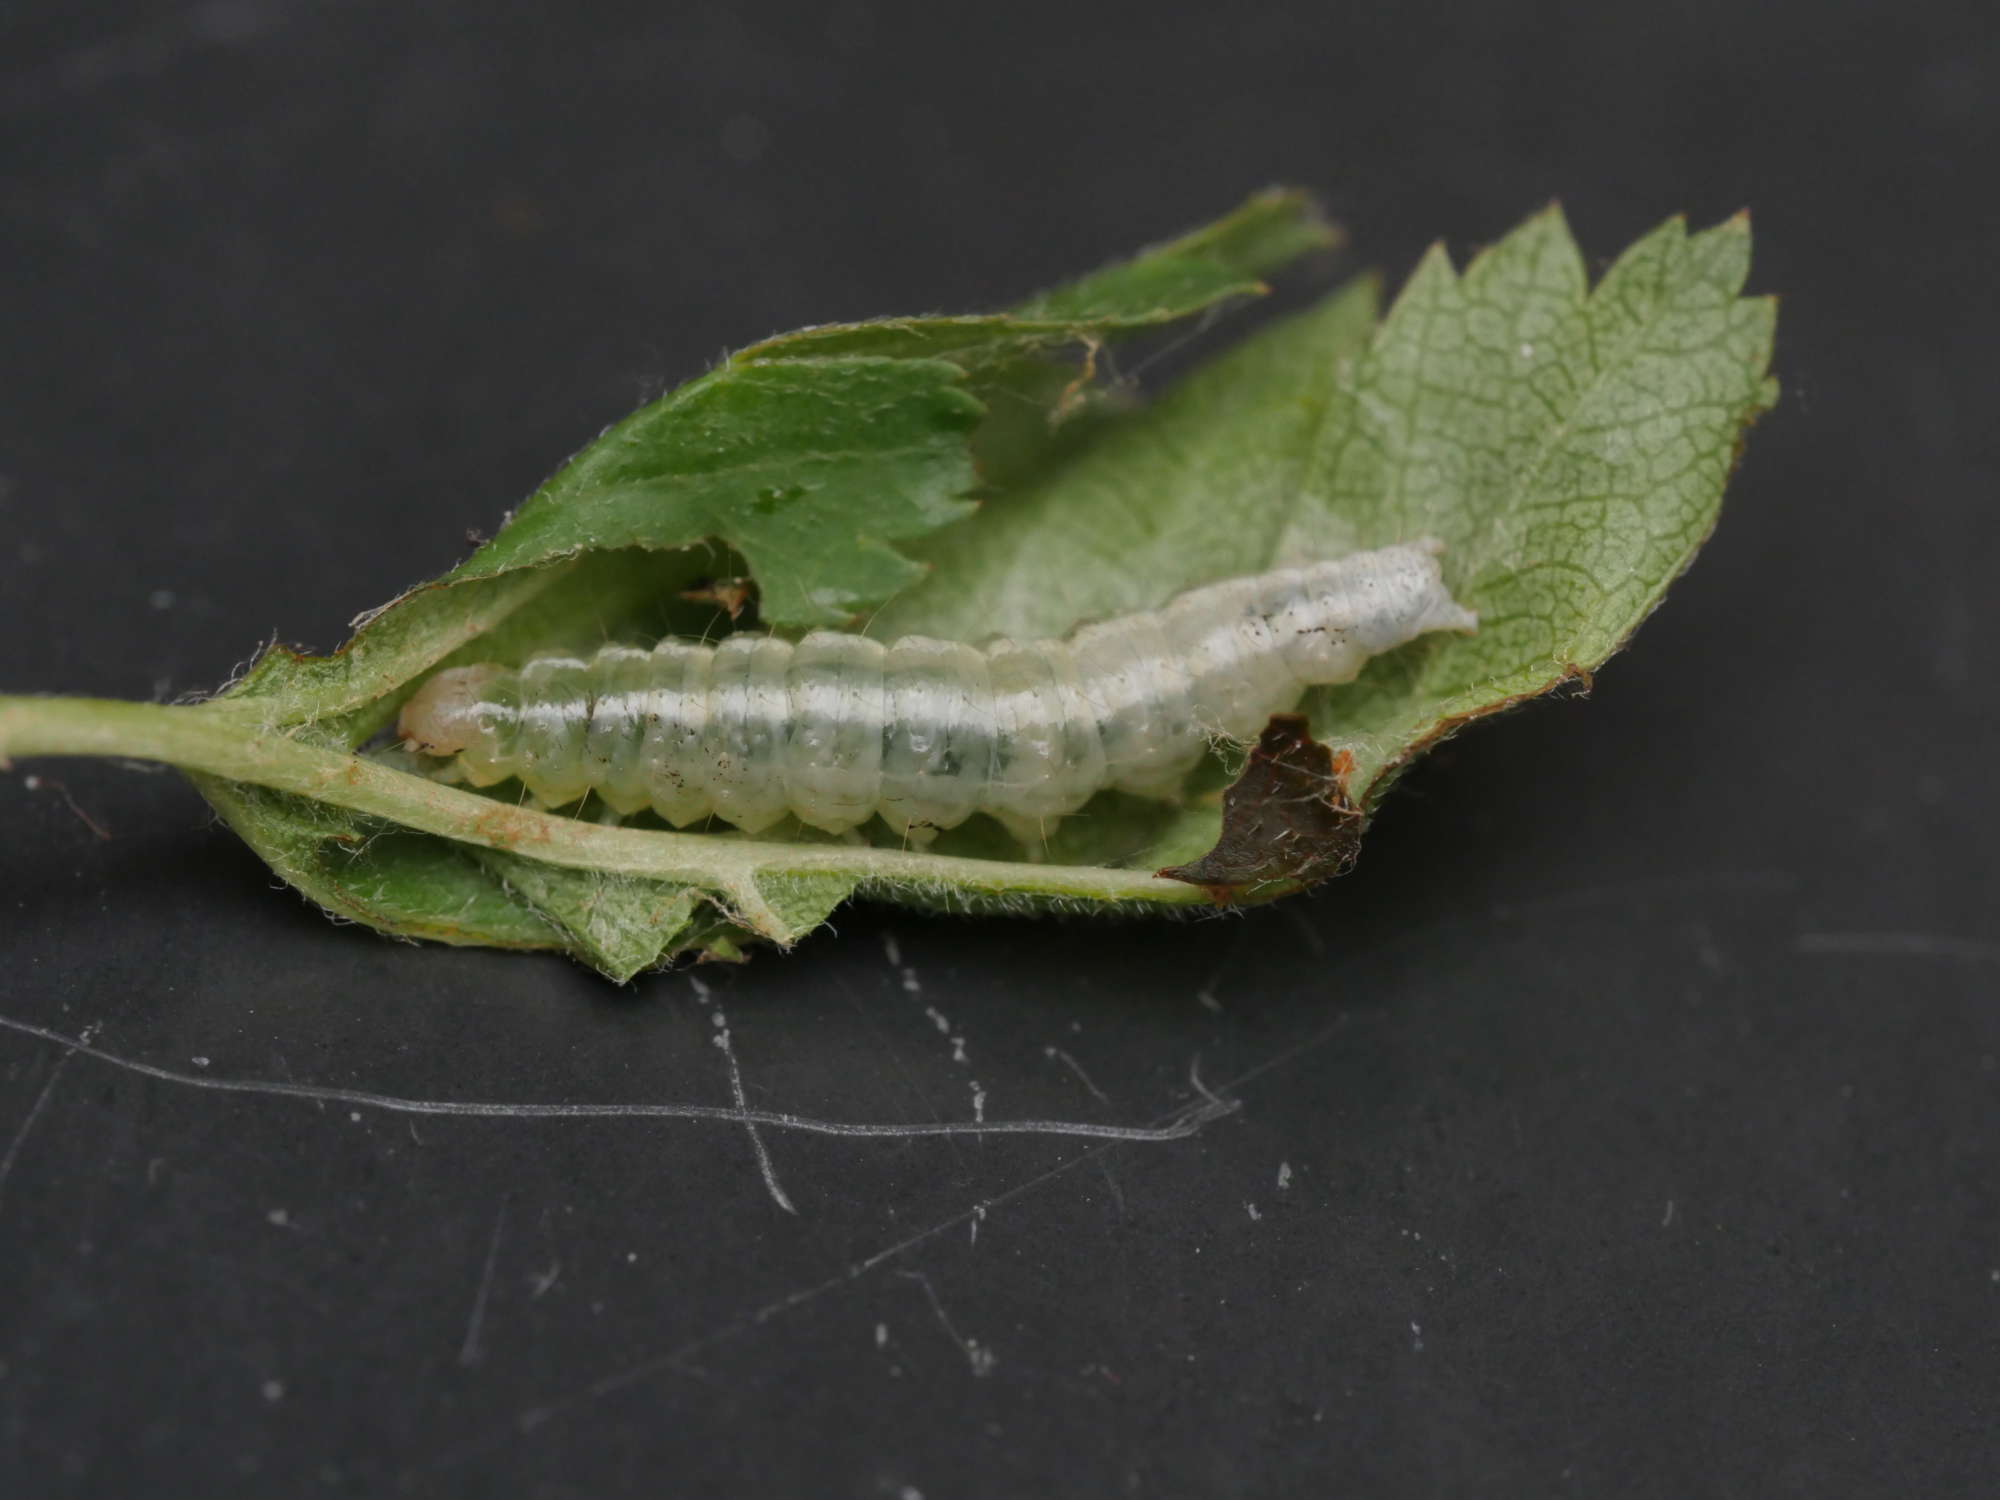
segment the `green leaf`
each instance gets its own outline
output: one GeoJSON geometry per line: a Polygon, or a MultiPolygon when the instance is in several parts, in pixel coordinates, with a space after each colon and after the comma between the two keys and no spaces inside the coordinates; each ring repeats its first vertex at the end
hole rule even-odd
{"type": "MultiPolygon", "coordinates": [[[[371,616],[333,657],[270,652],[219,700],[192,708],[0,698],[0,752],[145,755],[187,766],[224,816],[281,875],[332,912],[405,936],[568,951],[618,980],[687,951],[736,958],[751,941],[795,942],[851,895],[964,910],[1186,905],[1205,895],[1148,872],[1197,859],[1218,840],[1227,763],[1198,770],[1178,807],[1109,792],[1063,823],[1037,861],[988,819],[973,819],[924,852],[835,840],[787,824],[760,839],[599,823],[594,802],[564,814],[521,806],[515,786],[477,794],[416,777],[393,756],[353,756],[431,669],[464,661],[518,662],[537,649],[728,629],[699,580],[752,575],[762,625],[796,628],[851,620],[874,607],[871,634],[1063,636],[1081,621],[1154,606],[1195,584],[1431,534],[1444,539],[1447,584],[1482,617],[1474,636],[1428,636],[1304,704],[1317,738],[1347,755],[1357,821],[1420,750],[1469,721],[1592,671],[1629,637],[1708,534],[1744,427],[1771,403],[1772,302],[1741,297],[1750,240],[1742,218],[1692,236],[1672,220],[1628,250],[1593,290],[1562,216],[1551,208],[1457,271],[1440,249],[1426,257],[1381,323],[1371,278],[1262,329],[1142,409],[1099,381],[1098,348],[1257,290],[1265,273],[1332,238],[1298,194],[1263,194],[1218,223],[999,314],[830,326],[765,341],[613,427],[553,478],[467,563],[371,616]]],[[[1228,868],[1262,867],[1239,827],[1228,868]]]]}
{"type": "Polygon", "coordinates": [[[1552,209],[1454,275],[1440,252],[1428,256],[1356,378],[1357,403],[1324,482],[1328,507],[1351,520],[1362,543],[1402,529],[1435,531],[1453,545],[1447,577],[1483,621],[1476,638],[1435,638],[1423,649],[1384,660],[1355,684],[1327,691],[1314,709],[1315,724],[1340,727],[1358,762],[1356,785],[1379,797],[1384,777],[1461,724],[1595,671],[1654,609],[1712,529],[1744,429],[1777,399],[1767,369],[1775,327],[1775,300],[1740,297],[1751,254],[1747,215],[1690,237],[1676,218],[1634,245],[1586,298],[1584,268],[1560,215],[1552,209]]]}
{"type": "Polygon", "coordinates": [[[569,952],[621,983],[675,951],[707,909],[701,891],[685,884],[559,866],[499,850],[475,850],[475,859],[501,890],[563,934],[569,952]]]}
{"type": "Polygon", "coordinates": [[[617,424],[536,493],[502,532],[450,576],[458,582],[541,566],[580,553],[635,547],[674,552],[717,538],[741,553],[760,582],[763,619],[779,626],[837,625],[915,581],[922,571],[888,544],[924,534],[970,514],[973,468],[968,442],[985,408],[961,386],[963,370],[942,360],[844,357],[727,366],[617,424]]]}
{"type": "Polygon", "coordinates": [[[361,817],[310,798],[198,773],[193,782],[229,825],[284,879],[336,917],[354,920],[392,934],[464,945],[528,948],[560,946],[560,933],[532,908],[515,899],[480,867],[481,850],[403,830],[391,822],[361,817]]]}
{"type": "Polygon", "coordinates": [[[1047,409],[1088,371],[1075,358],[1100,342],[1163,325],[1262,289],[1261,277],[1303,253],[1339,242],[1306,194],[1278,189],[1257,195],[1222,220],[1034,300],[1062,313],[895,319],[808,329],[749,347],[710,374],[626,417],[563,467],[488,544],[457,568],[360,619],[355,637],[328,658],[273,647],[228,694],[262,703],[266,723],[329,723],[327,733],[356,745],[383,728],[421,674],[468,659],[514,661],[536,647],[628,635],[713,634],[716,619],[676,605],[678,593],[703,576],[744,570],[718,539],[742,536],[754,549],[766,624],[833,624],[905,587],[919,571],[890,544],[961,517],[986,428],[966,432],[983,399],[999,398],[987,419],[1039,453],[1060,446],[1047,409]]]}
{"type": "MultiPolygon", "coordinates": [[[[927,580],[876,612],[869,629],[880,639],[916,633],[969,640],[998,633],[1030,638],[1062,636],[1078,622],[1153,607],[1194,584],[1266,570],[1286,551],[1287,531],[1310,502],[1301,495],[1307,461],[1323,434],[1341,368],[1359,357],[1375,329],[1375,287],[1362,279],[1307,312],[1267,328],[1193,373],[1152,407],[1102,427],[1087,446],[1008,493],[972,520],[915,549],[931,566],[927,580]]],[[[1300,547],[1307,556],[1335,556],[1359,545],[1347,537],[1321,551],[1300,547]]]]}
{"type": "MultiPolygon", "coordinates": [[[[1149,607],[1200,583],[1429,534],[1444,539],[1446,583],[1482,620],[1475,636],[1431,636],[1371,663],[1356,683],[1313,693],[1307,705],[1316,734],[1354,756],[1353,792],[1371,806],[1412,756],[1465,723],[1590,673],[1626,641],[1710,531],[1743,429],[1776,398],[1767,373],[1776,304],[1739,295],[1748,265],[1749,223],[1742,217],[1692,237],[1673,219],[1631,248],[1593,292],[1560,211],[1549,208],[1456,273],[1441,248],[1427,255],[1379,329],[1372,328],[1373,287],[1364,281],[1254,336],[1036,482],[921,549],[933,573],[870,622],[874,634],[1061,636],[1078,621],[1149,607]]],[[[1183,809],[1142,808],[1098,834],[1077,830],[1062,856],[1096,863],[1155,866],[1207,847],[1221,830],[1218,800],[1196,797],[1183,809]]]]}
{"type": "Polygon", "coordinates": [[[1028,353],[1129,336],[1188,318],[1231,300],[1265,293],[1263,277],[1309,253],[1335,248],[1344,238],[1305,194],[1287,188],[1258,193],[1227,217],[1065,285],[1031,297],[1011,311],[997,314],[881,320],[806,328],[749,347],[736,356],[736,362],[855,355],[951,359],[976,372],[995,368],[1028,353]]]}
{"type": "Polygon", "coordinates": [[[453,586],[442,580],[421,587],[357,622],[358,632],[342,649],[326,657],[304,656],[282,645],[271,648],[222,697],[252,708],[274,726],[314,725],[332,740],[354,746],[389,723],[410,686],[431,669],[473,659],[515,661],[538,648],[596,641],[628,634],[702,633],[714,623],[714,611],[693,609],[679,595],[704,574],[727,574],[734,568],[724,548],[695,552],[652,554],[627,550],[585,555],[571,561],[453,586]]]}

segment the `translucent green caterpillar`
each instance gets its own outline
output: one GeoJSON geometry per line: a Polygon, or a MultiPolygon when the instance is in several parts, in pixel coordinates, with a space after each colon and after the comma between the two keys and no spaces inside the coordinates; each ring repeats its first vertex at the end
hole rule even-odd
{"type": "Polygon", "coordinates": [[[413,750],[456,759],[459,775],[480,787],[516,776],[546,805],[563,806],[592,790],[621,815],[649,807],[678,827],[712,815],[754,833],[790,814],[818,828],[841,833],[879,815],[895,832],[919,840],[983,812],[1032,841],[1105,787],[1170,798],[1214,741],[1252,741],[1272,714],[1292,708],[1309,686],[1352,681],[1368,659],[1435,630],[1473,631],[1478,618],[1452,600],[1439,575],[1440,542],[1427,538],[1316,564],[1217,582],[1180,595],[1161,608],[1083,626],[1064,641],[995,641],[980,647],[911,635],[884,645],[860,635],[818,631],[794,642],[743,632],[712,646],[670,638],[649,649],[609,645],[589,657],[543,654],[514,669],[488,664],[452,668],[431,679],[404,706],[398,729],[413,750]]]}

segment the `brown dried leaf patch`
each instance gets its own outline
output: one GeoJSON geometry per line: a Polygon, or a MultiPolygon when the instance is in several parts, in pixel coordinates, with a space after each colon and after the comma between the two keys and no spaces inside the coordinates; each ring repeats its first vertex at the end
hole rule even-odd
{"type": "Polygon", "coordinates": [[[1160,869],[1159,876],[1204,886],[1218,903],[1233,902],[1252,888],[1276,884],[1303,887],[1346,873],[1357,858],[1366,817],[1349,796],[1347,781],[1353,758],[1313,739],[1305,716],[1285,713],[1271,717],[1237,779],[1223,794],[1222,830],[1214,847],[1192,863],[1160,869]]]}

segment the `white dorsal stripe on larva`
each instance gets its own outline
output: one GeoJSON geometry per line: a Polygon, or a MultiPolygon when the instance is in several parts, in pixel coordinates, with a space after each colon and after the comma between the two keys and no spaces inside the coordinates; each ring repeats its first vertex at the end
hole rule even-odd
{"type": "Polygon", "coordinates": [[[608,645],[589,658],[544,653],[515,670],[487,664],[441,672],[408,701],[398,726],[406,741],[430,754],[455,755],[464,778],[482,787],[516,776],[546,805],[562,806],[593,790],[620,814],[650,807],[678,827],[712,815],[755,833],[787,815],[837,833],[880,815],[896,831],[921,838],[984,811],[1032,840],[1107,786],[1169,798],[1215,739],[1253,740],[1271,715],[1294,707],[1307,687],[1351,681],[1370,658],[1436,630],[1473,631],[1478,620],[1447,593],[1436,561],[1443,545],[1427,537],[1326,562],[1218,582],[1181,594],[1160,608],[1083,626],[1064,641],[994,641],[982,648],[913,636],[884,645],[859,635],[817,630],[797,642],[743,632],[712,647],[671,638],[650,649],[608,645]]]}

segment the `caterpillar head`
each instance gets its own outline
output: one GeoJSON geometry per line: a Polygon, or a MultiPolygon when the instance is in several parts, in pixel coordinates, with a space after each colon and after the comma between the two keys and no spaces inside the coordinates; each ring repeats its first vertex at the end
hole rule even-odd
{"type": "Polygon", "coordinates": [[[1404,635],[1393,645],[1433,631],[1447,631],[1462,634],[1477,633],[1480,616],[1457,602],[1445,587],[1438,558],[1446,550],[1443,541],[1433,537],[1422,537],[1411,548],[1418,556],[1411,559],[1407,575],[1414,600],[1404,635]]]}
{"type": "Polygon", "coordinates": [[[1389,651],[1431,631],[1475,632],[1478,616],[1457,603],[1443,585],[1439,560],[1445,545],[1435,537],[1426,537],[1327,565],[1331,586],[1321,598],[1330,618],[1349,617],[1352,637],[1370,656],[1389,651]]]}
{"type": "Polygon", "coordinates": [[[446,670],[429,680],[403,705],[396,728],[407,747],[432,756],[452,756],[472,745],[482,731],[478,714],[490,682],[506,673],[504,668],[483,664],[446,670]]]}
{"type": "Polygon", "coordinates": [[[1296,601],[1277,623],[1287,665],[1302,682],[1317,684],[1352,681],[1369,658],[1390,651],[1432,631],[1472,632],[1478,628],[1478,616],[1458,604],[1444,586],[1438,559],[1444,544],[1430,537],[1305,567],[1296,601]]]}

